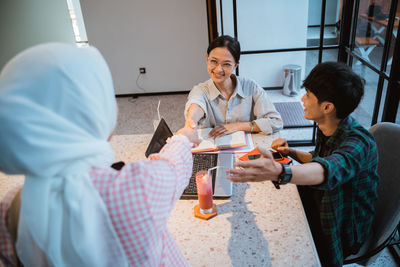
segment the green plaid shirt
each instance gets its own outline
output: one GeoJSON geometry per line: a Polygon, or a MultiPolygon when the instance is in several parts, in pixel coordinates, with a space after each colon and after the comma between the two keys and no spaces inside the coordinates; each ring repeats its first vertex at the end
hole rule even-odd
{"type": "Polygon", "coordinates": [[[322,198],[320,203],[318,203],[320,212],[320,221],[323,233],[329,242],[330,254],[333,266],[342,266],[344,258],[358,250],[360,245],[365,241],[370,231],[375,211],[374,204],[377,198],[377,188],[379,180],[377,172],[378,156],[375,142],[370,132],[363,128],[353,117],[349,116],[342,120],[334,134],[329,137],[324,136],[319,129],[317,135],[317,142],[311,162],[319,162],[325,169],[325,179],[323,183],[312,187],[318,190],[322,198]]]}

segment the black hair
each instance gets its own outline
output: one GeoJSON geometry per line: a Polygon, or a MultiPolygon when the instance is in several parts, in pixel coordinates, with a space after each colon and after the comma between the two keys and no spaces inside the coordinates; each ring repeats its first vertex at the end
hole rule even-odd
{"type": "Polygon", "coordinates": [[[209,45],[207,51],[208,56],[214,48],[221,47],[226,47],[230,52],[234,58],[235,59],[235,63],[239,64],[240,54],[240,44],[237,39],[234,38],[228,35],[222,35],[213,40],[209,45]]]}
{"type": "Polygon", "coordinates": [[[319,103],[326,101],[333,103],[336,109],[336,118],[343,119],[353,112],[360,102],[364,94],[364,88],[365,80],[351,70],[353,69],[342,63],[336,62],[325,62],[315,66],[303,83],[302,87],[304,87],[314,94],[317,98],[319,103]]]}

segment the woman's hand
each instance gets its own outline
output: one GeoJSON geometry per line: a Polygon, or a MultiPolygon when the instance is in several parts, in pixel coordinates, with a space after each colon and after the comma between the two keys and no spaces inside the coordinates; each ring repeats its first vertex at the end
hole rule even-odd
{"type": "Polygon", "coordinates": [[[205,113],[201,107],[197,104],[192,103],[189,108],[188,111],[185,122],[185,128],[188,128],[195,129],[195,128],[198,124],[199,120],[203,118],[205,114],[205,113]]]}
{"type": "Polygon", "coordinates": [[[193,145],[193,147],[195,147],[199,145],[201,141],[198,135],[197,130],[192,129],[188,127],[184,127],[177,131],[177,134],[181,134],[187,137],[189,140],[193,145]]]}
{"type": "Polygon", "coordinates": [[[191,129],[195,129],[195,128],[197,125],[197,123],[192,120],[194,119],[188,118],[187,120],[186,118],[185,125],[184,127],[191,128],[191,129]]]}
{"type": "Polygon", "coordinates": [[[228,124],[220,125],[212,129],[209,134],[209,137],[214,138],[220,137],[238,131],[237,123],[230,123],[228,124]]]}

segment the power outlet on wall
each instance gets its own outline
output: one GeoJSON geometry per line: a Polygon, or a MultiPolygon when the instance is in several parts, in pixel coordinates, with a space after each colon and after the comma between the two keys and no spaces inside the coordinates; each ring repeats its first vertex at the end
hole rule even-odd
{"type": "Polygon", "coordinates": [[[145,74],[146,72],[146,68],[144,67],[140,67],[139,70],[140,74],[145,74]]]}

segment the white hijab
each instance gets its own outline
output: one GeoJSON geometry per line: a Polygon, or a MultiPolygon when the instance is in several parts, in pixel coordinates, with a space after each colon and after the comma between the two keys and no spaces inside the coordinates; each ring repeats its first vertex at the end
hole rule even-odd
{"type": "Polygon", "coordinates": [[[118,237],[114,229],[107,209],[98,192],[94,187],[89,176],[92,167],[109,167],[113,159],[113,152],[107,140],[116,125],[116,104],[110,71],[101,54],[94,48],[79,48],[74,45],[54,43],[35,46],[26,50],[16,56],[5,66],[0,75],[0,171],[10,174],[26,174],[25,184],[23,188],[18,230],[17,247],[18,256],[25,266],[128,266],[127,260],[118,237]]]}

